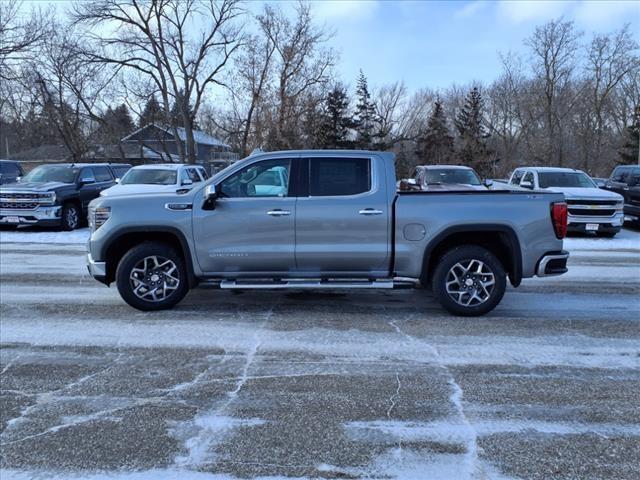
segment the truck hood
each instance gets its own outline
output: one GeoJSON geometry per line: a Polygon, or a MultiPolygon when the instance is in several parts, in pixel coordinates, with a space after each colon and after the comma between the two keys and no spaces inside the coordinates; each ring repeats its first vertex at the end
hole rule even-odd
{"type": "Polygon", "coordinates": [[[29,192],[47,192],[59,190],[59,189],[73,187],[74,183],[50,182],[22,182],[18,183],[14,183],[0,186],[0,192],[11,191],[28,193],[29,192]]]}
{"type": "Polygon", "coordinates": [[[553,192],[563,193],[566,199],[571,199],[578,198],[582,199],[605,200],[617,200],[622,201],[623,197],[617,193],[597,188],[575,187],[550,187],[542,190],[553,192]]]}
{"type": "Polygon", "coordinates": [[[149,194],[166,193],[171,193],[175,194],[177,190],[184,189],[189,190],[191,186],[187,186],[181,187],[175,184],[169,185],[157,185],[141,184],[119,185],[119,184],[102,191],[100,196],[107,197],[116,196],[149,194]]]}

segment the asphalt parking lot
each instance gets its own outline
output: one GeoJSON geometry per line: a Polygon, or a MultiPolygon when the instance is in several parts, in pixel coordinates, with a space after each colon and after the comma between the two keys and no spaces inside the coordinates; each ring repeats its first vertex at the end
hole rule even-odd
{"type": "Polygon", "coordinates": [[[526,280],[519,289],[510,289],[498,309],[483,318],[457,318],[446,314],[426,291],[291,292],[194,290],[175,310],[144,314],[127,307],[115,291],[93,281],[85,272],[82,242],[48,244],[24,242],[25,237],[0,233],[0,438],[2,479],[19,478],[215,479],[237,478],[566,479],[638,479],[640,468],[640,232],[627,230],[614,240],[569,239],[570,273],[558,278],[526,280]]]}

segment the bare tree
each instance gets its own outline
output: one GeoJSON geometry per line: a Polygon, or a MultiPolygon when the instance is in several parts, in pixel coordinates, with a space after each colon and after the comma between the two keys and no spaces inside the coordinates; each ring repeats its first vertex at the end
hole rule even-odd
{"type": "Polygon", "coordinates": [[[242,11],[237,0],[209,0],[205,2],[197,0],[99,0],[94,2],[76,4],[74,11],[75,22],[94,28],[99,27],[100,34],[89,34],[103,47],[100,53],[89,52],[87,56],[93,62],[115,65],[120,68],[135,71],[151,80],[161,95],[167,125],[171,125],[175,140],[181,139],[176,122],[170,115],[173,100],[182,120],[186,139],[186,149],[180,140],[175,142],[181,161],[196,162],[196,152],[193,131],[194,118],[202,104],[205,94],[212,85],[222,85],[222,74],[230,59],[242,42],[241,26],[235,21],[242,11]]]}
{"type": "Polygon", "coordinates": [[[60,27],[52,31],[44,41],[38,57],[29,63],[29,74],[25,76],[25,88],[33,89],[39,101],[40,111],[56,129],[60,137],[69,150],[74,161],[82,159],[89,147],[90,121],[101,121],[100,111],[105,106],[103,92],[113,78],[113,74],[104,65],[85,62],[80,54],[82,40],[73,29],[60,27]]]}
{"type": "MultiPolygon", "coordinates": [[[[607,143],[605,136],[607,125],[607,108],[615,90],[627,76],[635,72],[636,76],[640,66],[640,57],[637,53],[639,47],[630,30],[629,23],[617,32],[611,35],[601,34],[594,35],[587,51],[585,71],[586,76],[583,89],[590,104],[586,108],[590,117],[590,131],[586,139],[593,147],[584,153],[584,168],[589,171],[591,159],[602,160],[603,150],[607,143]]],[[[615,155],[615,145],[609,145],[610,157],[615,155]]]]}
{"type": "Polygon", "coordinates": [[[571,90],[571,83],[576,63],[577,42],[582,34],[575,30],[573,22],[568,22],[558,19],[536,28],[533,35],[524,42],[530,48],[532,53],[531,61],[536,78],[535,88],[540,91],[545,123],[545,147],[543,155],[549,160],[560,166],[565,162],[564,131],[565,127],[564,122],[571,108],[571,104],[575,99],[571,90]]]}
{"type": "Polygon", "coordinates": [[[271,142],[275,148],[291,148],[296,142],[296,131],[301,125],[308,106],[305,96],[312,92],[319,86],[326,85],[331,79],[331,71],[336,59],[335,53],[330,49],[322,45],[332,36],[325,29],[314,24],[309,4],[298,3],[296,7],[296,18],[292,21],[280,10],[269,6],[265,7],[265,11],[258,19],[262,33],[273,45],[275,49],[274,69],[276,77],[275,96],[277,100],[274,130],[271,134],[271,142]]]}
{"type": "Polygon", "coordinates": [[[47,35],[50,29],[49,23],[51,19],[49,14],[39,10],[32,10],[28,16],[21,15],[22,2],[15,0],[3,0],[0,4],[0,80],[7,81],[15,79],[16,69],[23,62],[31,57],[47,35]]]}

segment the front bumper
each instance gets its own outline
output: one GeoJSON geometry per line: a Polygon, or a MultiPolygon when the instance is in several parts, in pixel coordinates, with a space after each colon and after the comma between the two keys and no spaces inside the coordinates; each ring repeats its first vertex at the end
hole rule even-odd
{"type": "Polygon", "coordinates": [[[628,204],[624,204],[624,220],[631,222],[636,222],[640,221],[640,206],[636,205],[628,204]]]}
{"type": "Polygon", "coordinates": [[[625,216],[622,211],[617,211],[616,214],[609,217],[597,216],[584,216],[568,215],[568,224],[567,228],[569,232],[587,232],[591,231],[600,232],[616,232],[620,230],[624,222],[625,216]],[[587,229],[587,224],[598,224],[598,230],[593,230],[587,229]]]}
{"type": "Polygon", "coordinates": [[[86,261],[88,270],[90,275],[94,278],[102,283],[107,284],[106,279],[106,262],[102,262],[94,261],[90,253],[87,253],[86,261]]]}
{"type": "Polygon", "coordinates": [[[562,275],[568,271],[566,264],[570,255],[569,252],[563,250],[559,252],[549,252],[542,256],[537,265],[536,274],[539,277],[545,277],[562,275]]]}
{"type": "Polygon", "coordinates": [[[53,205],[51,206],[40,206],[34,209],[0,209],[0,224],[21,225],[48,225],[52,226],[61,224],[61,213],[62,207],[53,205]]]}

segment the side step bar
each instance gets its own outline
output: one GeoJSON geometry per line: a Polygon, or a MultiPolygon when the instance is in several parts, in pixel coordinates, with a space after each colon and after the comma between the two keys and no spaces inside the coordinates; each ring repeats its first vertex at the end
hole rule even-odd
{"type": "Polygon", "coordinates": [[[378,289],[411,288],[415,285],[413,282],[403,281],[395,281],[390,279],[380,280],[344,280],[334,279],[330,280],[286,279],[281,281],[222,280],[219,284],[220,288],[225,289],[378,289]]]}

